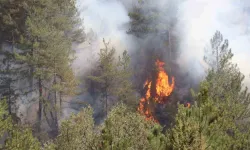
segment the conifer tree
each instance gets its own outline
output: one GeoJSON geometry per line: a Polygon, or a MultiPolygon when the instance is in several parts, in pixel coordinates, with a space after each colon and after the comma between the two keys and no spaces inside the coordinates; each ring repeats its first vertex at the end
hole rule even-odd
{"type": "Polygon", "coordinates": [[[200,135],[199,130],[199,124],[197,119],[199,118],[193,114],[194,109],[191,108],[191,110],[187,108],[186,109],[183,105],[179,105],[178,109],[178,113],[176,116],[175,120],[175,124],[173,128],[168,130],[166,135],[167,141],[167,149],[171,149],[176,150],[181,149],[185,150],[189,150],[196,149],[203,150],[206,148],[206,144],[204,135],[200,135]]]}
{"type": "Polygon", "coordinates": [[[34,91],[38,91],[39,106],[38,113],[38,127],[39,129],[42,119],[42,113],[46,112],[44,108],[46,99],[47,100],[46,105],[50,109],[49,113],[53,123],[48,124],[57,124],[59,112],[57,108],[61,108],[63,95],[74,94],[74,88],[76,85],[76,80],[74,79],[74,75],[70,66],[73,59],[72,43],[75,42],[80,43],[84,41],[84,35],[83,30],[81,27],[81,21],[76,6],[76,1],[59,0],[59,1],[54,0],[50,1],[46,0],[34,1],[28,0],[12,1],[0,0],[0,35],[1,55],[4,55],[0,73],[1,75],[1,96],[7,96],[9,106],[9,112],[11,113],[14,102],[19,95],[24,95],[30,93],[34,93],[34,91]],[[19,81],[28,81],[30,85],[22,85],[21,89],[17,86],[16,86],[19,81]],[[47,95],[53,95],[49,99],[47,95]],[[11,47],[8,51],[6,47],[11,47]],[[50,94],[45,95],[45,92],[50,94]],[[58,106],[57,101],[60,101],[58,106]]]}
{"type": "Polygon", "coordinates": [[[55,141],[56,149],[60,150],[77,149],[90,149],[97,150],[99,147],[99,138],[97,134],[94,130],[94,121],[92,115],[93,117],[93,110],[89,107],[85,108],[75,115],[72,115],[69,119],[62,122],[60,129],[60,134],[56,139],[55,141]]]}
{"type": "Polygon", "coordinates": [[[35,138],[33,137],[32,132],[29,128],[21,127],[14,123],[12,119],[8,114],[6,111],[7,106],[5,100],[1,100],[3,101],[0,101],[0,136],[4,143],[2,146],[0,143],[0,148],[2,148],[6,150],[24,150],[31,149],[38,150],[40,149],[40,145],[39,141],[35,138]]]}
{"type": "Polygon", "coordinates": [[[97,93],[100,93],[105,106],[104,110],[105,110],[106,115],[107,115],[110,105],[109,107],[110,103],[111,100],[115,102],[123,102],[126,104],[133,106],[135,106],[131,108],[135,108],[136,103],[136,99],[133,86],[131,80],[132,75],[132,71],[130,67],[130,57],[127,52],[128,51],[124,51],[122,55],[118,57],[118,61],[115,57],[115,52],[116,52],[114,48],[110,48],[109,43],[106,43],[104,39],[103,38],[103,42],[105,47],[104,48],[100,50],[98,62],[98,66],[96,75],[89,76],[88,79],[98,84],[98,87],[93,87],[96,88],[99,92],[97,93]]]}
{"type": "Polygon", "coordinates": [[[75,5],[75,1],[67,1],[63,0],[59,1],[53,1],[43,0],[36,3],[30,2],[26,24],[27,31],[23,38],[23,43],[26,47],[21,54],[17,54],[17,58],[29,66],[32,74],[39,93],[38,96],[39,101],[38,118],[38,131],[44,114],[44,117],[57,136],[58,132],[58,117],[59,113],[58,109],[61,108],[63,94],[73,94],[76,83],[73,72],[70,66],[73,59],[73,51],[71,47],[73,41],[81,42],[83,39],[80,28],[78,28],[80,21],[77,15],[77,10],[75,5]]]}
{"type": "Polygon", "coordinates": [[[218,32],[216,32],[215,37],[211,40],[212,54],[216,54],[215,55],[206,60],[210,66],[206,79],[202,82],[198,93],[194,94],[195,104],[190,108],[186,108],[179,106],[178,114],[177,114],[175,126],[169,131],[167,136],[169,141],[174,142],[168,146],[176,149],[243,149],[248,148],[249,142],[246,140],[238,140],[244,138],[249,140],[249,123],[246,119],[249,115],[248,105],[249,107],[249,95],[246,89],[242,90],[243,84],[242,86],[243,76],[237,67],[237,66],[231,63],[232,54],[230,49],[228,51],[228,41],[226,40],[221,44],[223,40],[222,35],[218,32]],[[192,139],[192,141],[187,141],[187,139],[192,139]],[[192,122],[192,125],[188,124],[192,122]]]}
{"type": "Polygon", "coordinates": [[[1,67],[0,72],[1,76],[0,81],[1,89],[0,94],[7,97],[8,104],[9,114],[14,114],[15,107],[15,103],[20,94],[25,94],[27,90],[27,87],[20,88],[16,85],[19,80],[24,80],[23,70],[24,66],[20,65],[20,63],[15,59],[14,54],[16,50],[17,45],[19,45],[21,37],[24,32],[25,26],[25,12],[24,0],[18,1],[19,2],[1,0],[0,3],[0,52],[1,58],[2,63],[0,65],[1,67]],[[21,90],[25,92],[20,93],[21,90]]]}
{"type": "MultiPolygon", "coordinates": [[[[111,149],[115,150],[124,149],[150,149],[150,142],[146,139],[150,136],[150,132],[154,126],[153,122],[148,122],[144,117],[137,113],[133,112],[130,111],[124,104],[120,104],[112,109],[112,110],[109,114],[102,129],[102,135],[101,133],[102,143],[102,149],[111,149]]],[[[153,139],[152,136],[151,139],[153,139]]]]}
{"type": "MultiPolygon", "coordinates": [[[[250,123],[247,121],[245,121],[249,116],[249,109],[250,102],[248,90],[243,84],[244,76],[240,71],[236,64],[234,64],[231,62],[233,55],[229,47],[229,43],[227,39],[223,41],[223,37],[221,33],[217,31],[214,36],[211,40],[211,45],[212,55],[208,55],[205,59],[210,67],[206,80],[210,87],[208,91],[210,96],[215,102],[222,115],[223,113],[223,118],[228,126],[223,127],[225,131],[227,131],[231,138],[237,141],[236,135],[248,136],[246,131],[249,131],[249,127],[247,130],[246,125],[250,123]]],[[[237,148],[238,142],[230,142],[230,148],[237,148]]]]}
{"type": "Polygon", "coordinates": [[[129,106],[133,107],[131,108],[136,108],[138,104],[135,102],[137,102],[135,94],[135,90],[132,83],[131,79],[133,74],[131,67],[130,60],[130,56],[129,56],[127,51],[125,50],[122,55],[123,56],[119,56],[117,66],[118,68],[117,73],[118,71],[117,80],[117,86],[116,93],[118,101],[128,105],[129,106]]]}
{"type": "Polygon", "coordinates": [[[179,3],[175,1],[171,1],[171,0],[165,3],[163,2],[161,6],[157,5],[158,4],[157,0],[137,0],[137,1],[133,6],[131,10],[128,14],[130,18],[130,27],[128,31],[127,30],[128,34],[132,34],[140,38],[144,38],[153,33],[167,33],[170,39],[170,37],[172,28],[173,28],[176,23],[176,14],[177,14],[175,5],[179,3]]]}
{"type": "Polygon", "coordinates": [[[100,86],[98,89],[101,95],[104,105],[105,114],[107,115],[108,111],[109,100],[110,96],[114,93],[115,89],[114,84],[115,86],[115,80],[117,76],[117,72],[115,64],[115,59],[114,55],[115,53],[115,49],[113,48],[110,49],[109,44],[108,42],[107,44],[103,38],[103,42],[105,47],[102,49],[100,49],[98,64],[98,75],[96,76],[89,76],[89,79],[94,81],[100,84],[100,86]]]}

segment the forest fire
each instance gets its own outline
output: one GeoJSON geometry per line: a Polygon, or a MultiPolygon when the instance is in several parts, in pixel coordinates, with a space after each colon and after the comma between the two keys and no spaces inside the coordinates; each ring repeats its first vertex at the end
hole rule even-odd
{"type": "Polygon", "coordinates": [[[162,104],[164,103],[166,99],[165,98],[170,95],[173,91],[175,83],[175,81],[174,77],[172,77],[172,81],[170,85],[169,81],[169,77],[165,71],[163,67],[165,63],[158,60],[157,60],[155,64],[157,68],[157,73],[155,85],[156,86],[152,86],[152,81],[147,80],[144,85],[144,86],[147,90],[146,91],[145,97],[141,98],[138,110],[141,114],[145,115],[147,120],[152,120],[156,122],[158,122],[153,115],[152,111],[149,107],[153,104],[151,103],[157,103],[162,104]],[[154,88],[155,87],[155,93],[153,96],[151,93],[151,89],[154,88]]]}

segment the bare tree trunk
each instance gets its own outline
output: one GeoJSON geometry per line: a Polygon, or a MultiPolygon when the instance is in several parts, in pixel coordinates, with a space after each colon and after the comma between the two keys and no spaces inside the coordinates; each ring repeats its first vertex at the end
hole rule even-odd
{"type": "Polygon", "coordinates": [[[105,97],[106,109],[106,117],[108,113],[108,98],[107,89],[105,92],[105,97]]]}
{"type": "Polygon", "coordinates": [[[11,101],[11,81],[10,80],[12,79],[7,79],[9,80],[8,83],[8,110],[10,115],[12,113],[12,109],[11,104],[12,106],[11,101]]]}
{"type": "MultiPolygon", "coordinates": [[[[54,122],[53,127],[54,133],[56,137],[58,134],[58,119],[57,114],[58,116],[57,111],[58,113],[57,108],[58,110],[57,105],[57,89],[55,89],[54,98],[54,106],[53,107],[55,111],[54,114],[55,112],[55,116],[53,122],[54,122]]],[[[56,76],[56,61],[54,57],[54,85],[58,84],[57,83],[56,76]]]]}
{"type": "Polygon", "coordinates": [[[217,46],[216,51],[216,71],[218,72],[219,67],[218,69],[219,63],[219,56],[218,52],[219,54],[218,50],[219,51],[217,46]]]}
{"type": "MultiPolygon", "coordinates": [[[[57,111],[58,113],[57,109],[59,109],[55,106],[57,106],[57,92],[55,89],[54,98],[54,106],[53,106],[55,113],[54,111],[55,114],[53,122],[54,122],[53,128],[55,136],[59,135],[58,134],[58,119],[57,114],[58,116],[57,111]]],[[[56,85],[56,77],[54,77],[54,82],[56,85]]]]}
{"type": "MultiPolygon", "coordinates": [[[[12,58],[8,58],[7,68],[8,78],[8,83],[7,81],[8,87],[8,110],[10,115],[12,112],[12,108],[11,104],[12,106],[11,99],[11,84],[12,80],[11,77],[11,73],[10,69],[11,65],[10,59],[12,58]]],[[[11,52],[14,52],[14,42],[15,44],[14,38],[14,34],[12,30],[12,35],[11,48],[11,52]]]]}
{"type": "Polygon", "coordinates": [[[62,92],[60,90],[59,94],[60,104],[60,109],[59,107],[60,111],[60,117],[62,113],[62,92]]]}
{"type": "Polygon", "coordinates": [[[106,77],[105,81],[106,79],[105,83],[106,81],[105,86],[105,97],[103,98],[105,98],[106,112],[105,113],[107,117],[108,111],[108,82],[106,77]]]}
{"type": "Polygon", "coordinates": [[[38,116],[38,130],[40,133],[41,127],[42,113],[42,105],[43,107],[42,100],[42,91],[43,93],[42,89],[42,85],[41,81],[42,83],[40,76],[38,81],[39,95],[39,101],[38,116]]]}
{"type": "MultiPolygon", "coordinates": [[[[34,75],[34,69],[35,71],[34,66],[35,65],[30,65],[30,73],[29,71],[30,75],[30,86],[33,92],[34,81],[34,77],[33,79],[34,75]]],[[[34,50],[32,47],[30,54],[31,52],[31,57],[34,57],[34,50]]]]}

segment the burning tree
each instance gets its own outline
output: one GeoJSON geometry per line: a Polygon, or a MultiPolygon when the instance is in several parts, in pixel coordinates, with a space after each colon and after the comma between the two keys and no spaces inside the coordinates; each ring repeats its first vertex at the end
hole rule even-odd
{"type": "Polygon", "coordinates": [[[169,77],[165,71],[163,67],[165,63],[158,60],[155,62],[157,69],[157,74],[155,80],[147,80],[144,85],[146,89],[146,92],[145,97],[141,98],[140,103],[138,109],[138,111],[142,114],[146,116],[147,120],[153,120],[157,122],[153,115],[152,108],[154,105],[154,103],[157,103],[162,104],[166,102],[166,97],[167,97],[173,92],[175,83],[174,77],[172,77],[172,81],[170,85],[169,81],[169,77]]]}

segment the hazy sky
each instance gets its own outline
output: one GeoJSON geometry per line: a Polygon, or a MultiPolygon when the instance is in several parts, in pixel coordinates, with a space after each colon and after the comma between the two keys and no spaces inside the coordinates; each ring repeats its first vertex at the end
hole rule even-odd
{"type": "Polygon", "coordinates": [[[229,39],[229,45],[235,55],[234,62],[237,62],[242,72],[246,75],[250,75],[250,65],[249,67],[250,60],[248,57],[250,56],[250,52],[249,19],[249,10],[245,7],[249,6],[248,0],[241,0],[237,1],[233,0],[187,0],[179,6],[179,18],[180,20],[178,28],[181,32],[183,37],[181,47],[183,53],[179,60],[183,61],[185,59],[192,59],[201,61],[204,54],[204,48],[209,42],[209,41],[217,29],[223,34],[224,38],[229,39]]]}

